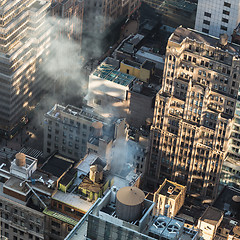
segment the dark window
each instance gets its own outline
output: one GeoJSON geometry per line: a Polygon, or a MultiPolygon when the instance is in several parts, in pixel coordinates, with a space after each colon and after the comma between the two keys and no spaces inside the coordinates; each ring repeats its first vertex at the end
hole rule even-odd
{"type": "Polygon", "coordinates": [[[223,10],[223,14],[228,15],[230,15],[230,12],[225,10],[223,10]]]}
{"type": "Polygon", "coordinates": [[[72,209],[66,206],[64,208],[66,212],[71,212],[69,213],[73,212],[70,210],[72,209]]]}
{"type": "Polygon", "coordinates": [[[211,14],[207,12],[206,13],[205,11],[204,16],[209,17],[211,17],[211,14]]]}
{"type": "Polygon", "coordinates": [[[229,22],[229,20],[225,18],[222,18],[222,22],[227,23],[229,22]]]}
{"type": "Polygon", "coordinates": [[[210,25],[210,21],[206,20],[205,21],[204,19],[203,24],[210,25]]]}
{"type": "Polygon", "coordinates": [[[221,30],[227,31],[227,27],[221,25],[221,30]]]}
{"type": "Polygon", "coordinates": [[[53,221],[52,222],[52,226],[59,228],[60,228],[61,224],[60,226],[60,223],[53,221]]]}
{"type": "Polygon", "coordinates": [[[126,73],[129,74],[129,69],[127,69],[126,73]]]}
{"type": "Polygon", "coordinates": [[[229,7],[230,9],[231,5],[232,4],[225,2],[224,2],[224,6],[227,7],[229,7]]]}
{"type": "Polygon", "coordinates": [[[202,28],[202,32],[205,33],[207,33],[208,35],[209,31],[209,30],[205,28],[202,28]]]}

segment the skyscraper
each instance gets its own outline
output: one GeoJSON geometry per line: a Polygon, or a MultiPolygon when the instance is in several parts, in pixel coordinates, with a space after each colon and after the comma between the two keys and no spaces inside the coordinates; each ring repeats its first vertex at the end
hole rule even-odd
{"type": "Polygon", "coordinates": [[[239,84],[238,80],[240,63],[239,58],[239,54],[240,46],[228,43],[226,35],[222,35],[220,39],[192,30],[180,27],[170,36],[167,47],[163,81],[163,85],[156,98],[154,118],[150,138],[151,147],[149,160],[147,166],[147,182],[152,182],[155,188],[165,177],[181,184],[186,185],[189,192],[201,197],[214,198],[217,193],[219,181],[223,160],[225,156],[232,125],[238,93],[239,84]]]}
{"type": "Polygon", "coordinates": [[[39,72],[38,66],[41,61],[43,61],[43,54],[47,54],[46,50],[50,41],[49,36],[49,30],[44,22],[46,11],[50,4],[45,1],[27,0],[17,0],[7,1],[5,0],[0,2],[0,129],[2,133],[9,136],[13,134],[22,118],[26,115],[32,102],[41,91],[45,78],[39,72]]]}
{"type": "Polygon", "coordinates": [[[239,0],[198,0],[197,15],[196,14],[195,29],[197,30],[218,37],[222,34],[225,33],[230,37],[240,21],[240,5],[239,0]]]}

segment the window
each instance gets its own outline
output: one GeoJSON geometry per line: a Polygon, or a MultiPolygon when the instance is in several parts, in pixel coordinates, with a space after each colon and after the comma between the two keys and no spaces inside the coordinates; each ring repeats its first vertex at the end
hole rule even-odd
{"type": "Polygon", "coordinates": [[[127,68],[126,73],[129,74],[129,69],[128,70],[127,68]]]}
{"type": "Polygon", "coordinates": [[[61,224],[60,226],[60,223],[53,221],[52,222],[52,226],[59,228],[60,228],[61,224]]]}
{"type": "Polygon", "coordinates": [[[208,35],[209,31],[209,30],[205,28],[202,28],[202,32],[205,33],[207,33],[208,35]]]}
{"type": "Polygon", "coordinates": [[[223,10],[223,14],[228,15],[230,15],[230,12],[225,10],[223,10]]]}
{"type": "Polygon", "coordinates": [[[227,31],[227,27],[221,25],[221,30],[227,31]]]}
{"type": "Polygon", "coordinates": [[[227,2],[224,2],[224,6],[230,8],[231,6],[231,4],[227,2]]]}
{"type": "Polygon", "coordinates": [[[211,18],[211,13],[205,12],[204,11],[204,16],[211,18]]]}
{"type": "Polygon", "coordinates": [[[210,21],[206,20],[203,20],[203,24],[210,25],[210,21]]]}
{"type": "Polygon", "coordinates": [[[227,23],[229,22],[229,20],[225,18],[222,18],[222,22],[227,23]]]}

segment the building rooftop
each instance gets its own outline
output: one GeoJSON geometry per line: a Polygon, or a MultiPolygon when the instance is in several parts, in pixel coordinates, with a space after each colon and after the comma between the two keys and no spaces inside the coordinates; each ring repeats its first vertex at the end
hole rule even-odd
{"type": "Polygon", "coordinates": [[[122,73],[119,71],[113,66],[109,64],[103,63],[101,65],[97,67],[97,69],[93,72],[93,76],[94,75],[101,78],[121,85],[126,86],[130,85],[134,79],[136,79],[135,77],[124,73],[122,73]]]}
{"type": "Polygon", "coordinates": [[[127,65],[140,69],[141,68],[141,64],[137,63],[137,62],[126,59],[125,58],[122,62],[127,65]]]}
{"type": "Polygon", "coordinates": [[[82,211],[83,212],[87,212],[91,207],[93,203],[87,201],[83,199],[78,195],[71,193],[64,193],[60,191],[58,191],[53,195],[52,199],[63,203],[73,207],[82,211]]]}
{"type": "Polygon", "coordinates": [[[157,54],[150,52],[149,53],[149,49],[144,47],[141,48],[141,49],[136,52],[136,59],[140,58],[138,57],[144,57],[142,58],[148,59],[152,61],[157,62],[164,64],[165,62],[165,61],[164,57],[161,56],[157,54]]]}
{"type": "Polygon", "coordinates": [[[240,196],[240,190],[236,188],[228,186],[225,186],[215,201],[213,205],[213,207],[217,208],[225,212],[225,216],[233,217],[238,220],[240,220],[240,203],[237,203],[233,201],[233,197],[236,196],[240,196]]]}
{"type": "MultiPolygon", "coordinates": [[[[179,44],[186,38],[188,38],[197,42],[206,44],[207,45],[214,47],[217,47],[219,44],[219,38],[200,32],[196,31],[198,30],[186,29],[181,26],[177,28],[171,36],[170,35],[169,41],[175,42],[179,44]]],[[[239,55],[240,47],[239,45],[231,43],[228,43],[225,49],[226,50],[230,53],[239,55]]]]}
{"type": "Polygon", "coordinates": [[[59,178],[60,177],[73,166],[74,161],[71,160],[62,156],[54,154],[45,162],[41,168],[41,170],[42,170],[55,176],[59,178]]]}
{"type": "Polygon", "coordinates": [[[155,68],[155,63],[147,60],[143,63],[142,68],[149,70],[151,70],[155,68]]]}
{"type": "Polygon", "coordinates": [[[203,221],[212,225],[217,225],[222,218],[223,216],[223,212],[220,210],[216,208],[209,206],[205,211],[202,216],[201,216],[199,220],[203,221]]]}
{"type": "Polygon", "coordinates": [[[159,188],[156,193],[163,195],[170,198],[174,198],[173,199],[177,197],[181,192],[181,191],[185,189],[186,187],[183,186],[174,182],[170,181],[166,179],[165,180],[161,186],[159,188]]]}
{"type": "Polygon", "coordinates": [[[105,119],[100,115],[98,113],[94,112],[93,108],[92,108],[88,106],[83,106],[81,109],[73,106],[72,105],[68,105],[65,107],[58,104],[55,104],[53,108],[48,112],[44,115],[49,116],[58,120],[62,120],[63,122],[63,114],[65,117],[67,113],[68,116],[68,114],[73,116],[77,118],[84,118],[89,121],[95,122],[96,121],[104,122],[105,119]]]}

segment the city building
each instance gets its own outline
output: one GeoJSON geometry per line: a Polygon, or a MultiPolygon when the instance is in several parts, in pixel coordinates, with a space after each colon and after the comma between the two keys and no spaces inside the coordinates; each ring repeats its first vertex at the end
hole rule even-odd
{"type": "Polygon", "coordinates": [[[239,162],[240,156],[240,143],[239,139],[240,133],[240,125],[239,127],[240,121],[240,107],[239,96],[236,104],[236,108],[233,121],[232,122],[230,139],[228,143],[228,147],[226,156],[223,163],[221,174],[220,182],[221,186],[227,185],[231,186],[238,187],[240,186],[240,160],[239,162]]]}
{"type": "Polygon", "coordinates": [[[213,36],[218,37],[222,34],[227,34],[230,39],[236,27],[237,27],[240,21],[240,8],[238,0],[214,0],[210,1],[204,0],[198,0],[197,11],[195,25],[195,29],[213,36]]]}
{"type": "Polygon", "coordinates": [[[46,81],[46,77],[40,71],[39,66],[42,61],[44,61],[49,51],[47,51],[50,41],[50,28],[45,22],[45,16],[50,3],[41,1],[35,1],[16,0],[14,1],[1,1],[0,6],[0,13],[1,39],[0,50],[1,54],[0,61],[0,76],[1,74],[0,83],[0,103],[1,107],[0,116],[0,127],[1,133],[8,137],[12,137],[17,131],[19,126],[22,122],[26,121],[26,117],[34,104],[34,100],[49,83],[46,81]]]}
{"type": "Polygon", "coordinates": [[[56,104],[49,112],[45,114],[44,127],[44,147],[43,151],[45,156],[49,155],[55,151],[57,151],[61,154],[77,161],[81,158],[83,158],[88,151],[88,147],[90,152],[95,152],[105,159],[110,150],[108,148],[112,147],[114,141],[118,138],[124,138],[125,130],[125,121],[120,119],[116,120],[107,119],[98,114],[91,108],[86,106],[80,109],[70,105],[65,107],[56,104]]]}
{"type": "Polygon", "coordinates": [[[212,240],[215,237],[217,230],[221,223],[224,215],[222,211],[219,210],[212,207],[208,207],[205,211],[201,217],[198,222],[198,228],[201,230],[203,238],[204,239],[212,240]]]}
{"type": "Polygon", "coordinates": [[[228,146],[238,93],[239,84],[237,80],[239,75],[239,54],[240,46],[228,42],[225,34],[219,39],[197,31],[178,27],[168,40],[163,81],[162,88],[159,92],[156,98],[154,117],[150,135],[150,142],[151,148],[146,173],[148,186],[154,188],[166,178],[187,186],[187,191],[194,197],[198,197],[212,199],[217,196],[221,170],[225,154],[228,146]]]}
{"type": "Polygon", "coordinates": [[[139,189],[135,187],[123,187],[118,190],[113,187],[102,199],[98,199],[88,212],[79,222],[66,238],[66,240],[87,239],[95,240],[93,239],[105,240],[109,239],[113,240],[118,239],[125,239],[129,240],[136,239],[146,240],[163,239],[169,240],[172,239],[185,239],[195,240],[199,239],[199,231],[197,230],[189,229],[184,227],[184,223],[178,220],[161,215],[155,218],[152,214],[154,204],[152,201],[145,199],[145,194],[139,189]]]}
{"type": "MultiPolygon", "coordinates": [[[[133,73],[134,69],[135,68],[130,66],[129,59],[121,63],[121,69],[119,65],[119,61],[109,58],[107,58],[89,77],[89,84],[88,93],[85,99],[87,100],[87,104],[106,117],[112,116],[119,117],[124,117],[129,125],[138,128],[146,124],[147,119],[151,118],[152,120],[156,94],[160,88],[158,79],[157,84],[140,81],[133,73]],[[127,66],[125,62],[129,63],[127,66]],[[130,68],[132,69],[130,74],[130,68]],[[145,109],[143,113],[142,109],[145,109]]],[[[146,70],[148,73],[147,81],[151,80],[151,70],[146,70]]],[[[155,64],[147,61],[145,63],[150,63],[150,69],[155,64]]],[[[132,65],[138,65],[138,63],[132,62],[132,65]]]]}
{"type": "Polygon", "coordinates": [[[153,8],[159,13],[162,15],[162,23],[175,28],[179,26],[179,25],[183,25],[184,27],[188,27],[193,28],[196,14],[197,6],[196,2],[191,0],[177,0],[179,1],[171,0],[143,0],[143,2],[147,4],[153,8]]]}
{"type": "Polygon", "coordinates": [[[56,185],[56,179],[53,175],[52,177],[42,172],[37,169],[37,159],[33,158],[22,153],[18,153],[14,156],[10,150],[5,148],[6,156],[0,159],[1,163],[0,172],[1,179],[0,186],[0,201],[1,223],[1,235],[6,237],[8,239],[34,239],[38,240],[43,239],[48,239],[46,234],[48,226],[45,221],[45,216],[42,211],[47,205],[56,185]],[[38,210],[32,203],[32,202],[36,202],[40,205],[38,210]]]}
{"type": "Polygon", "coordinates": [[[232,42],[238,44],[240,44],[240,24],[238,24],[238,25],[234,30],[232,36],[232,42]]]}
{"type": "Polygon", "coordinates": [[[145,167],[148,154],[149,150],[149,129],[142,127],[138,129],[129,127],[128,134],[127,155],[132,156],[130,164],[132,164],[136,172],[136,173],[140,173],[144,174],[145,172],[145,167]]]}
{"type": "Polygon", "coordinates": [[[140,1],[138,0],[115,1],[104,0],[92,1],[91,0],[85,2],[84,17],[84,28],[89,31],[90,29],[94,32],[93,33],[99,32],[97,33],[102,33],[114,23],[123,19],[128,18],[140,7],[140,1]],[[88,29],[87,28],[91,26],[91,27],[92,28],[88,29]],[[88,20],[91,19],[91,21],[88,20]]]}
{"type": "Polygon", "coordinates": [[[66,34],[66,37],[76,40],[81,44],[82,36],[83,17],[84,9],[84,1],[82,0],[66,0],[56,0],[58,1],[53,0],[51,1],[51,5],[50,12],[51,10],[51,15],[59,19],[56,19],[56,23],[58,23],[58,32],[56,37],[66,34]],[[64,25],[60,19],[62,19],[66,21],[64,25]]]}
{"type": "Polygon", "coordinates": [[[155,204],[154,215],[158,216],[159,214],[167,216],[171,218],[171,217],[175,217],[176,215],[183,205],[185,200],[186,191],[186,187],[170,181],[166,179],[163,183],[159,188],[154,194],[153,202],[155,202],[155,204]]]}

